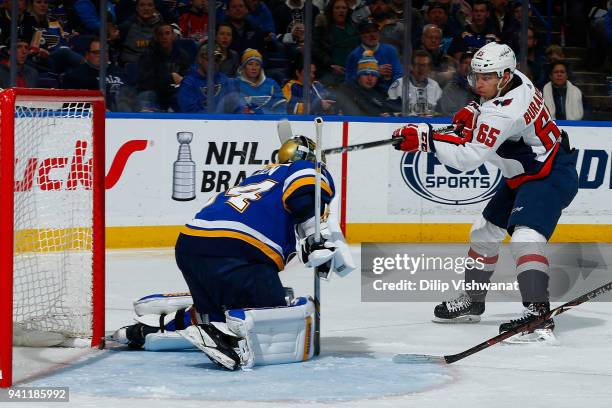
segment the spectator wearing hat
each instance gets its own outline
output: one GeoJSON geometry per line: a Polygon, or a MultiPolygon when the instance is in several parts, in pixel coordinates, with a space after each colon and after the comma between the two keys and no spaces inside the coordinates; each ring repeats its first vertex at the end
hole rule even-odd
{"type": "Polygon", "coordinates": [[[197,42],[203,41],[207,38],[208,22],[208,0],[190,0],[187,6],[180,11],[178,22],[182,37],[188,39],[192,39],[197,42]]]}
{"type": "Polygon", "coordinates": [[[223,56],[223,52],[216,47],[214,51],[214,80],[213,84],[208,84],[207,80],[208,58],[208,45],[204,44],[199,49],[197,55],[197,61],[188,74],[182,80],[177,93],[177,100],[180,112],[191,113],[240,113],[244,112],[246,107],[239,96],[237,86],[234,80],[217,71],[223,56]],[[207,107],[207,94],[210,89],[214,94],[213,107],[207,107]]]}
{"type": "Polygon", "coordinates": [[[365,50],[373,50],[374,56],[378,62],[379,72],[381,76],[377,86],[382,90],[386,91],[394,80],[402,77],[403,71],[398,52],[393,46],[380,42],[380,34],[376,23],[368,21],[363,21],[358,28],[361,44],[350,53],[345,66],[346,72],[345,79],[357,80],[357,65],[365,50]]]}
{"type": "MultiPolygon", "coordinates": [[[[300,53],[292,63],[292,78],[282,88],[283,95],[287,101],[287,113],[292,114],[304,114],[304,90],[303,86],[304,72],[304,63],[303,58],[300,53]]],[[[325,87],[319,82],[315,80],[316,74],[316,65],[311,63],[310,70],[310,82],[311,86],[310,93],[310,114],[331,114],[335,111],[334,106],[335,100],[332,99],[331,95],[325,87]]]]}
{"type": "MultiPolygon", "coordinates": [[[[409,77],[408,98],[409,114],[419,116],[433,116],[437,103],[441,96],[442,91],[438,83],[429,77],[431,70],[431,56],[425,50],[416,50],[412,56],[412,71],[409,77]]],[[[402,95],[403,78],[399,78],[391,86],[388,91],[389,99],[401,99],[402,95]]]]}
{"type": "Polygon", "coordinates": [[[177,110],[176,91],[182,80],[189,70],[192,62],[188,52],[179,47],[176,41],[176,35],[171,24],[167,23],[159,23],[154,30],[154,38],[146,52],[138,59],[138,69],[137,88],[143,109],[149,111],[160,111],[177,110]]]}
{"type": "Polygon", "coordinates": [[[552,64],[552,69],[549,76],[550,80],[543,88],[543,94],[545,103],[550,113],[552,119],[567,120],[581,120],[584,115],[584,109],[581,91],[568,80],[567,64],[562,61],[557,61],[552,64]]]}
{"type": "Polygon", "coordinates": [[[337,107],[341,114],[350,115],[381,116],[389,116],[402,110],[401,100],[390,100],[385,92],[381,91],[377,86],[380,75],[377,62],[371,50],[366,50],[358,63],[357,70],[357,79],[346,81],[336,89],[337,107]]]}
{"type": "Polygon", "coordinates": [[[442,93],[435,110],[439,113],[445,116],[452,116],[459,110],[467,105],[472,101],[478,101],[479,97],[472,90],[468,83],[467,76],[470,70],[470,64],[474,54],[467,52],[462,54],[456,71],[451,81],[443,88],[442,93]]]}
{"type": "MultiPolygon", "coordinates": [[[[16,60],[17,70],[16,87],[27,87],[29,88],[38,86],[39,75],[36,69],[25,64],[29,54],[29,42],[22,38],[17,38],[17,45],[16,60]]],[[[11,86],[10,79],[10,60],[12,57],[10,51],[10,47],[6,47],[2,50],[8,52],[8,58],[3,58],[3,60],[0,64],[0,88],[7,88],[11,86]]]]}
{"type": "Polygon", "coordinates": [[[261,55],[257,50],[251,49],[246,49],[242,56],[237,78],[240,96],[247,108],[246,113],[262,114],[277,113],[287,113],[287,102],[283,95],[280,87],[277,82],[270,78],[266,78],[262,65],[263,60],[261,55]]]}
{"type": "Polygon", "coordinates": [[[312,53],[313,57],[321,68],[319,77],[322,83],[328,86],[336,86],[342,83],[345,77],[345,65],[347,58],[351,51],[359,45],[359,39],[356,27],[351,18],[351,9],[349,8],[347,0],[330,0],[326,7],[323,16],[316,21],[321,22],[314,29],[312,53]]]}

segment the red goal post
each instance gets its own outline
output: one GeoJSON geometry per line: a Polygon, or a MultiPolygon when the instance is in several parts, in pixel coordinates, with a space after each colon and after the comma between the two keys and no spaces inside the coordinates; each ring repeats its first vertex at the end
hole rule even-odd
{"type": "Polygon", "coordinates": [[[104,333],[104,247],[105,105],[103,96],[99,91],[12,88],[0,91],[0,312],[4,319],[0,319],[0,387],[9,387],[13,382],[13,326],[29,331],[60,333],[70,345],[69,340],[86,339],[82,343],[96,347],[104,333]]]}

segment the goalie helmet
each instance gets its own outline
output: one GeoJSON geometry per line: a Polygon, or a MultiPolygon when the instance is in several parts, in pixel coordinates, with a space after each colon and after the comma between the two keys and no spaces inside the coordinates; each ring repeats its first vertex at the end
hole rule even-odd
{"type": "Polygon", "coordinates": [[[491,42],[480,48],[475,54],[471,62],[471,71],[469,77],[470,86],[474,87],[475,83],[475,79],[474,74],[479,73],[495,73],[501,78],[506,70],[510,71],[511,79],[516,68],[516,58],[514,52],[508,45],[491,42]]]}
{"type": "MultiPolygon", "coordinates": [[[[282,164],[292,162],[299,160],[303,160],[315,162],[316,158],[315,153],[316,146],[315,142],[306,136],[297,135],[282,144],[278,152],[278,162],[282,164]]],[[[322,154],[322,161],[325,162],[324,156],[322,154]]]]}

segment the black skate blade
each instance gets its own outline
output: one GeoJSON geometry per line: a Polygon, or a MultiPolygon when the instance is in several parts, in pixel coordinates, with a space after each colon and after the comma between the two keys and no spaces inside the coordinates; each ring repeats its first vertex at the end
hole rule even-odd
{"type": "Polygon", "coordinates": [[[392,361],[399,364],[446,364],[444,357],[428,355],[420,354],[414,354],[403,353],[394,355],[392,361]]]}

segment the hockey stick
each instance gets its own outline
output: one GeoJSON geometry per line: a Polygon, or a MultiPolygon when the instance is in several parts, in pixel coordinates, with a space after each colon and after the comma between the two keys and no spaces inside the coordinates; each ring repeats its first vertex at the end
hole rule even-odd
{"type": "MultiPolygon", "coordinates": [[[[322,164],[321,154],[322,134],[323,120],[320,116],[315,119],[316,140],[315,151],[315,164],[316,168],[315,177],[315,232],[314,238],[317,245],[321,240],[321,168],[322,164]]],[[[314,267],[314,302],[315,306],[314,349],[314,356],[320,355],[320,280],[318,267],[314,267]]]]}
{"type": "Polygon", "coordinates": [[[436,356],[416,354],[398,354],[393,357],[393,361],[396,363],[421,364],[426,363],[433,363],[450,364],[483,350],[508,338],[520,333],[534,330],[546,320],[550,318],[565,312],[576,306],[593,299],[612,290],[612,282],[610,282],[551,310],[547,313],[530,322],[525,323],[512,330],[506,331],[471,348],[462,352],[456,354],[441,356],[436,356]]]}
{"type": "MultiPolygon", "coordinates": [[[[400,137],[394,137],[390,139],[388,139],[345,146],[333,148],[324,149],[323,153],[327,155],[330,154],[336,154],[353,151],[361,150],[384,145],[393,144],[393,145],[398,143],[404,138],[400,137]]],[[[442,133],[442,134],[455,132],[453,131],[457,130],[455,125],[450,125],[445,127],[434,130],[435,133],[442,133]]]]}

